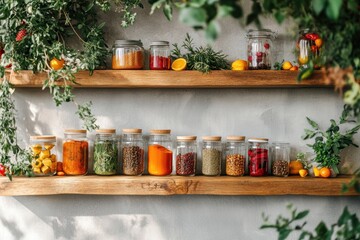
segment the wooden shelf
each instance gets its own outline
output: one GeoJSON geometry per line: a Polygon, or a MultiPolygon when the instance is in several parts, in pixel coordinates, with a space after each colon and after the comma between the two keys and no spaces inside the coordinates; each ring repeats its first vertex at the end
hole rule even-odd
{"type": "MultiPolygon", "coordinates": [[[[128,70],[96,70],[91,77],[88,72],[80,72],[76,74],[76,80],[79,84],[74,87],[91,88],[304,88],[327,87],[332,87],[322,80],[322,73],[318,70],[311,79],[305,80],[300,83],[295,82],[298,72],[294,71],[258,70],[254,71],[213,71],[209,74],[203,74],[197,71],[183,71],[179,72],[173,71],[128,70]]],[[[8,73],[11,83],[18,87],[30,88],[33,87],[41,87],[43,82],[47,77],[46,73],[33,74],[31,71],[21,71],[14,73],[8,73]]]]}
{"type": "Polygon", "coordinates": [[[340,176],[328,179],[318,178],[292,176],[284,178],[274,177],[231,177],[227,176],[215,177],[198,176],[192,177],[168,176],[164,177],[148,176],[138,176],[134,177],[124,176],[111,176],[105,177],[101,176],[87,175],[89,176],[41,177],[28,178],[24,177],[15,177],[12,182],[5,177],[0,177],[0,196],[42,195],[75,194],[100,195],[184,195],[188,194],[201,195],[301,195],[324,196],[360,196],[356,192],[352,191],[345,194],[341,193],[342,184],[350,182],[351,176],[340,176]]]}

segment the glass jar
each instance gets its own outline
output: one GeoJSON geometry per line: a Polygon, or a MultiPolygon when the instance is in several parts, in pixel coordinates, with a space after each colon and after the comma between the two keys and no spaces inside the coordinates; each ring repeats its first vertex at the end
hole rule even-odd
{"type": "Polygon", "coordinates": [[[248,60],[248,65],[250,70],[267,70],[271,69],[271,57],[272,41],[275,37],[274,32],[268,29],[263,29],[261,30],[249,30],[247,34],[248,42],[247,52],[248,60]]]}
{"type": "Polygon", "coordinates": [[[119,70],[126,70],[143,69],[144,65],[144,50],[142,46],[142,42],[139,40],[140,41],[134,40],[116,40],[113,47],[112,65],[112,69],[119,70]]]}
{"type": "Polygon", "coordinates": [[[123,129],[122,142],[121,146],[122,152],[122,167],[124,175],[137,176],[142,175],[144,171],[144,142],[142,136],[142,129],[123,129]]]}
{"type": "Polygon", "coordinates": [[[222,173],[221,172],[222,147],[221,138],[220,136],[204,136],[203,138],[202,151],[202,174],[208,176],[218,176],[222,173]]]}
{"type": "Polygon", "coordinates": [[[32,165],[32,170],[35,176],[46,176],[55,175],[57,170],[56,142],[56,137],[48,135],[40,135],[36,136],[31,136],[30,141],[32,158],[31,167],[32,165]]]}
{"type": "Polygon", "coordinates": [[[323,41],[317,33],[313,32],[308,29],[303,29],[299,31],[299,36],[296,45],[296,49],[297,57],[299,65],[303,67],[304,68],[308,68],[309,66],[309,61],[312,59],[314,63],[314,68],[319,70],[320,66],[320,58],[319,58],[321,51],[323,43],[323,41]]]}
{"type": "Polygon", "coordinates": [[[271,159],[272,159],[271,163],[271,167],[272,175],[276,176],[287,177],[289,174],[290,153],[290,144],[288,143],[275,142],[272,144],[271,151],[271,159]]]}
{"type": "Polygon", "coordinates": [[[172,162],[173,154],[172,149],[171,130],[150,130],[150,134],[148,146],[148,171],[150,175],[163,176],[170,175],[172,172],[172,162]]]}
{"type": "Polygon", "coordinates": [[[171,66],[170,50],[169,43],[168,41],[155,41],[150,44],[150,59],[149,66],[151,70],[169,70],[171,66]]]}
{"type": "Polygon", "coordinates": [[[196,168],[197,150],[196,136],[178,136],[177,138],[176,159],[176,173],[177,175],[186,176],[194,176],[196,168]]]}
{"type": "Polygon", "coordinates": [[[93,169],[95,174],[108,176],[109,175],[115,175],[118,163],[118,143],[116,135],[116,129],[100,129],[95,131],[97,132],[95,137],[94,150],[94,164],[93,169]]]}
{"type": "Polygon", "coordinates": [[[249,175],[252,176],[264,176],[268,175],[269,157],[269,150],[268,139],[264,138],[250,138],[248,141],[248,157],[249,175]]]}
{"type": "Polygon", "coordinates": [[[86,136],[86,130],[69,129],[64,132],[65,137],[63,143],[63,168],[64,172],[68,175],[86,175],[88,168],[88,156],[89,144],[88,140],[86,136]]]}
{"type": "Polygon", "coordinates": [[[243,136],[229,136],[228,135],[227,140],[225,147],[225,156],[226,174],[230,176],[243,176],[245,172],[245,164],[246,158],[245,153],[246,155],[245,137],[243,136]]]}

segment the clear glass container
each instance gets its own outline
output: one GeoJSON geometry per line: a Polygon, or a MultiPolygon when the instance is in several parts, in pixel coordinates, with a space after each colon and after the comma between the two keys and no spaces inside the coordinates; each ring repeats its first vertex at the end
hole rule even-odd
{"type": "Polygon", "coordinates": [[[252,176],[264,176],[268,175],[269,161],[269,148],[268,139],[264,138],[251,138],[249,139],[248,140],[248,159],[249,175],[252,176]]]}
{"type": "Polygon", "coordinates": [[[309,29],[303,29],[299,31],[299,35],[298,39],[296,43],[296,49],[297,57],[299,65],[303,67],[304,68],[308,68],[309,66],[309,60],[313,60],[315,69],[319,69],[320,67],[320,59],[319,57],[321,53],[322,49],[323,41],[318,34],[314,32],[309,29]]]}
{"type": "Polygon", "coordinates": [[[121,154],[123,175],[138,176],[143,174],[144,170],[144,143],[142,135],[142,129],[123,129],[121,148],[122,154],[121,154]]]}
{"type": "Polygon", "coordinates": [[[195,174],[196,169],[197,149],[196,136],[178,136],[177,138],[176,155],[176,173],[177,175],[186,176],[194,176],[195,174]]]}
{"type": "Polygon", "coordinates": [[[172,162],[173,156],[172,147],[171,130],[150,130],[150,135],[148,145],[148,171],[150,175],[163,176],[170,175],[172,172],[172,162]]]}
{"type": "Polygon", "coordinates": [[[150,44],[150,51],[149,68],[152,70],[169,70],[171,66],[171,60],[170,56],[171,52],[170,51],[169,42],[167,41],[155,41],[150,44]]]}
{"type": "Polygon", "coordinates": [[[247,34],[248,44],[247,50],[248,60],[248,65],[250,70],[267,70],[271,69],[272,64],[272,60],[271,51],[273,42],[272,41],[275,37],[275,33],[268,29],[263,29],[259,30],[249,30],[247,34]]]}
{"type": "Polygon", "coordinates": [[[271,169],[272,175],[276,176],[287,177],[289,174],[290,154],[290,144],[288,143],[274,142],[271,147],[271,169]]]}
{"type": "Polygon", "coordinates": [[[218,176],[222,173],[221,172],[222,147],[221,138],[220,136],[204,136],[203,138],[202,151],[202,174],[208,176],[218,176]]]}
{"type": "Polygon", "coordinates": [[[97,132],[95,137],[94,150],[94,164],[93,169],[95,174],[108,176],[109,175],[115,175],[118,164],[118,141],[116,135],[116,129],[100,129],[95,131],[97,132]]]}
{"type": "Polygon", "coordinates": [[[116,40],[113,47],[112,65],[112,69],[119,70],[130,70],[143,69],[144,67],[144,50],[142,46],[142,42],[139,40],[116,40]]]}
{"type": "Polygon", "coordinates": [[[63,168],[64,172],[68,175],[84,175],[87,173],[88,169],[89,142],[86,136],[86,130],[69,129],[64,132],[65,137],[63,141],[63,168]]]}
{"type": "Polygon", "coordinates": [[[56,137],[49,135],[39,135],[37,136],[31,136],[30,139],[31,152],[32,156],[32,160],[31,164],[33,172],[35,176],[46,176],[55,175],[57,170],[56,142],[56,137]]]}
{"type": "Polygon", "coordinates": [[[225,159],[226,171],[226,175],[231,176],[243,176],[245,173],[246,152],[245,137],[243,136],[229,136],[228,135],[227,140],[225,147],[225,159]]]}

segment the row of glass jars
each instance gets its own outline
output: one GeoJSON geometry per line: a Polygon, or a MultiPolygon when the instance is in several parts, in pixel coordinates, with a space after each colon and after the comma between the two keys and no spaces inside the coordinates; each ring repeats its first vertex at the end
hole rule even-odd
{"type": "MultiPolygon", "coordinates": [[[[56,156],[53,150],[56,142],[56,136],[31,136],[31,147],[33,155],[32,165],[35,175],[52,175],[59,171],[71,175],[82,175],[87,174],[89,145],[85,130],[66,130],[63,145],[63,164],[57,164],[56,156]],[[61,169],[56,165],[63,165],[61,169]]],[[[273,143],[271,150],[273,161],[269,170],[269,148],[268,139],[260,138],[250,138],[248,142],[248,170],[250,176],[265,176],[271,173],[276,176],[287,176],[289,172],[289,143],[273,143]]],[[[151,130],[148,145],[148,171],[150,175],[164,176],[172,173],[173,154],[172,149],[172,141],[169,130],[151,130]]],[[[112,175],[116,174],[118,163],[118,142],[115,129],[102,129],[97,131],[94,147],[94,172],[98,175],[112,175]]],[[[142,129],[123,129],[122,140],[120,150],[122,169],[123,174],[135,176],[143,174],[145,162],[144,151],[145,144],[142,135],[142,129]]],[[[195,175],[197,155],[197,145],[196,136],[177,136],[175,167],[176,166],[176,175],[189,176],[195,175]]],[[[229,136],[224,149],[226,174],[230,176],[241,176],[245,175],[246,153],[245,136],[229,136]]],[[[221,174],[221,168],[223,147],[220,136],[207,136],[203,138],[202,151],[202,175],[217,176],[221,174]]]]}

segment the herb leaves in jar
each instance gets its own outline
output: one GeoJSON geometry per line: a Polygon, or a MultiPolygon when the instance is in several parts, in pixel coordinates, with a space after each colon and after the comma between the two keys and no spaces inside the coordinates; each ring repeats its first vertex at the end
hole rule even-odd
{"type": "Polygon", "coordinates": [[[117,165],[118,161],[118,153],[117,142],[115,133],[115,129],[98,129],[97,132],[96,138],[94,146],[94,170],[95,174],[100,175],[112,175],[116,174],[117,165]]]}

